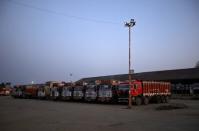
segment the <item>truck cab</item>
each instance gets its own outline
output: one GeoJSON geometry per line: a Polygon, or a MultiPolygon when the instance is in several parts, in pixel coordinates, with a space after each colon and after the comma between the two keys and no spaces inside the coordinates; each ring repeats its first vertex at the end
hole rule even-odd
{"type": "Polygon", "coordinates": [[[12,91],[12,96],[16,98],[22,98],[23,97],[23,93],[22,86],[17,85],[15,86],[14,87],[12,91]]]}
{"type": "Polygon", "coordinates": [[[107,102],[111,101],[112,97],[112,87],[109,85],[99,85],[99,89],[98,94],[99,94],[98,99],[99,102],[107,102]]]}
{"type": "Polygon", "coordinates": [[[1,83],[0,86],[0,95],[6,95],[4,96],[10,95],[12,90],[11,85],[12,84],[8,82],[6,83],[1,83]]]}
{"type": "Polygon", "coordinates": [[[132,81],[131,86],[131,96],[134,97],[142,95],[142,82],[137,80],[133,80],[135,81],[132,81]]]}
{"type": "Polygon", "coordinates": [[[75,86],[73,90],[73,99],[76,100],[84,100],[84,96],[85,88],[84,86],[77,85],[79,86],[75,86]]]}
{"type": "Polygon", "coordinates": [[[36,98],[37,96],[38,88],[36,84],[32,85],[25,85],[24,88],[24,93],[23,91],[24,98],[36,98]]]}
{"type": "Polygon", "coordinates": [[[118,102],[128,102],[129,92],[129,83],[127,82],[121,82],[123,83],[119,83],[117,87],[118,102]]]}
{"type": "Polygon", "coordinates": [[[109,102],[113,103],[117,102],[117,98],[116,85],[117,84],[115,80],[99,80],[95,83],[98,83],[98,101],[101,102],[109,102]]]}
{"type": "Polygon", "coordinates": [[[37,96],[39,99],[45,99],[46,96],[45,85],[41,84],[42,85],[38,85],[38,89],[37,96]]]}
{"type": "Polygon", "coordinates": [[[72,100],[73,91],[73,87],[72,83],[65,83],[63,89],[62,87],[61,97],[62,95],[62,100],[72,100]]]}
{"type": "Polygon", "coordinates": [[[60,99],[62,90],[63,90],[63,83],[61,82],[52,82],[50,85],[50,97],[52,100],[56,100],[60,99]]]}
{"type": "Polygon", "coordinates": [[[96,101],[98,96],[97,86],[94,84],[90,84],[86,86],[85,97],[85,101],[96,101]]]}
{"type": "Polygon", "coordinates": [[[135,101],[135,97],[137,97],[141,95],[142,95],[142,82],[140,81],[134,80],[131,82],[131,86],[129,86],[129,82],[123,82],[119,83],[117,87],[118,87],[118,92],[117,90],[118,98],[118,102],[128,102],[129,97],[129,93],[131,93],[132,98],[133,102],[135,101]],[[130,92],[129,90],[130,87],[130,92]]]}

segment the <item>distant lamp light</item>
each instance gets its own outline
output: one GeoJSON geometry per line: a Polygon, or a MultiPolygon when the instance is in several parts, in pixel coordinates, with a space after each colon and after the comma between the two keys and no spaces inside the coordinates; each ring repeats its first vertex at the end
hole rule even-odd
{"type": "Polygon", "coordinates": [[[125,22],[125,26],[128,27],[133,27],[134,26],[136,22],[133,20],[135,19],[131,19],[130,22],[125,22]]]}

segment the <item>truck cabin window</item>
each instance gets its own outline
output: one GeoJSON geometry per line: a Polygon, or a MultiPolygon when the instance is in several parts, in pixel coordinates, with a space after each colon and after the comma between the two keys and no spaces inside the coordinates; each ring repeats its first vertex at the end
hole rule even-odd
{"type": "Polygon", "coordinates": [[[94,90],[95,92],[95,85],[88,85],[87,88],[87,90],[92,91],[94,90]]]}
{"type": "Polygon", "coordinates": [[[84,87],[76,87],[75,86],[74,91],[82,91],[82,88],[84,87]]]}
{"type": "Polygon", "coordinates": [[[119,85],[118,88],[120,90],[129,90],[129,85],[119,85]]]}
{"type": "Polygon", "coordinates": [[[101,85],[99,89],[100,90],[110,90],[111,88],[111,86],[105,85],[101,85]]]}

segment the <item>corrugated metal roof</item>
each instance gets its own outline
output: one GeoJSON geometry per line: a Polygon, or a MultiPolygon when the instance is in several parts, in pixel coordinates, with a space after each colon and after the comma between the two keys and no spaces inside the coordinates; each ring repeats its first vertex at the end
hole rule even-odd
{"type": "MultiPolygon", "coordinates": [[[[189,68],[187,69],[179,69],[173,70],[155,71],[150,72],[134,73],[132,76],[133,79],[144,80],[157,80],[165,81],[184,80],[198,80],[199,82],[199,68],[189,68]]],[[[102,76],[96,77],[92,77],[80,79],[78,82],[82,81],[87,82],[91,82],[97,80],[106,80],[111,79],[123,81],[124,80],[128,80],[128,74],[120,74],[116,75],[102,76]]]]}

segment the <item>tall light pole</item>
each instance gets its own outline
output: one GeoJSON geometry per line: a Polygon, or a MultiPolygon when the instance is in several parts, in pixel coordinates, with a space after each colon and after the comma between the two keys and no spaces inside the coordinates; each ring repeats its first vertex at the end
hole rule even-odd
{"type": "Polygon", "coordinates": [[[131,90],[131,78],[132,80],[131,75],[131,27],[133,27],[134,26],[136,22],[135,23],[134,19],[131,19],[130,22],[126,22],[125,25],[125,27],[128,27],[129,31],[129,96],[128,100],[129,98],[128,103],[128,107],[131,108],[132,106],[131,90]]]}
{"type": "Polygon", "coordinates": [[[69,74],[70,78],[69,82],[73,83],[72,82],[72,75],[74,74],[71,73],[69,74]]]}

